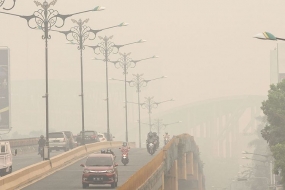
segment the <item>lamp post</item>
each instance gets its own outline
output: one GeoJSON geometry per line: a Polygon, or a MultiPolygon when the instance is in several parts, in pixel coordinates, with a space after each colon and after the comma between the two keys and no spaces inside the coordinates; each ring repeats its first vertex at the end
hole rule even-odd
{"type": "MultiPolygon", "coordinates": [[[[46,146],[49,147],[49,104],[48,83],[48,40],[51,39],[49,32],[54,26],[58,28],[60,28],[65,24],[65,20],[69,17],[75,15],[92,11],[99,11],[104,10],[104,7],[101,7],[97,6],[96,8],[89,10],[79,12],[65,15],[60,14],[57,10],[51,9],[50,7],[55,5],[57,1],[58,0],[54,0],[49,3],[45,0],[43,3],[37,2],[39,1],[34,1],[36,5],[41,7],[42,8],[36,11],[31,15],[26,16],[15,14],[3,12],[0,12],[0,14],[5,14],[22,18],[26,20],[28,25],[31,29],[41,29],[44,33],[44,35],[42,35],[42,39],[45,40],[45,74],[46,88],[46,92],[44,96],[42,97],[46,99],[46,146]],[[30,20],[35,20],[35,26],[31,26],[30,20]],[[63,20],[62,21],[61,25],[57,25],[58,18],[59,19],[63,20]]],[[[50,159],[50,155],[48,150],[47,152],[47,158],[45,159],[50,159]]]]}
{"type": "Polygon", "coordinates": [[[182,121],[179,121],[171,123],[166,124],[162,123],[162,119],[155,119],[154,126],[156,127],[158,135],[160,134],[160,130],[162,127],[166,128],[167,126],[179,123],[182,123],[182,121]]]}
{"type": "Polygon", "coordinates": [[[84,25],[90,20],[86,18],[83,22],[80,18],[77,22],[77,20],[72,19],[72,22],[76,24],[76,26],[72,27],[70,30],[66,31],[62,31],[52,30],[62,33],[66,36],[66,39],[71,43],[69,44],[74,44],[78,45],[77,49],[80,50],[80,56],[81,76],[81,95],[80,93],[81,98],[82,116],[82,127],[81,140],[81,144],[84,145],[85,144],[85,140],[84,135],[85,137],[84,118],[84,100],[83,81],[83,51],[85,48],[85,42],[87,39],[91,40],[95,39],[98,32],[111,28],[124,26],[124,23],[114,26],[98,30],[94,30],[90,28],[91,27],[84,25]],[[91,34],[94,37],[89,38],[91,34]]]}
{"type": "MultiPolygon", "coordinates": [[[[5,8],[3,7],[4,10],[9,10],[13,9],[16,3],[16,0],[13,0],[13,5],[9,8],[5,8]]],[[[2,6],[3,4],[4,6],[5,0],[1,0],[0,5],[1,8],[2,6]]]]}
{"type": "Polygon", "coordinates": [[[127,81],[126,77],[128,73],[129,72],[127,72],[129,68],[134,68],[138,62],[145,60],[151,59],[154,58],[159,58],[156,56],[154,56],[138,60],[133,60],[128,56],[132,53],[120,53],[121,57],[116,61],[112,61],[114,64],[116,68],[121,68],[123,69],[125,88],[125,114],[126,132],[126,142],[128,142],[128,130],[127,113],[127,81]]]}
{"type": "MultiPolygon", "coordinates": [[[[98,45],[94,46],[86,46],[93,49],[95,54],[100,55],[98,54],[102,54],[105,57],[102,59],[94,58],[94,60],[100,60],[105,62],[106,66],[106,89],[107,115],[107,126],[108,140],[110,139],[110,135],[109,118],[109,101],[108,74],[108,62],[111,62],[109,56],[113,53],[115,54],[118,53],[120,48],[125,46],[137,43],[141,43],[145,42],[145,40],[141,40],[134,42],[121,45],[117,45],[113,42],[110,40],[114,37],[113,36],[107,37],[108,36],[102,37],[99,36],[99,39],[101,39],[101,41],[98,45]],[[113,52],[114,50],[115,49],[118,51],[114,52],[113,52]]],[[[117,26],[126,26],[129,24],[125,23],[121,23],[121,24],[117,26]]]]}
{"type": "MultiPolygon", "coordinates": [[[[261,32],[263,33],[259,33],[253,36],[255,38],[262,40],[267,40],[276,41],[278,40],[285,41],[285,39],[283,38],[281,38],[277,37],[272,34],[268,32],[261,32]]],[[[280,81],[279,72],[279,66],[278,51],[278,42],[277,44],[277,68],[278,82],[280,81]]]]}
{"type": "MultiPolygon", "coordinates": [[[[141,148],[141,127],[140,110],[140,96],[141,88],[147,86],[148,82],[153,81],[159,79],[167,78],[168,77],[164,76],[157,78],[147,80],[142,78],[143,74],[133,74],[134,78],[130,81],[126,81],[129,83],[130,87],[136,87],[136,89],[138,96],[138,103],[137,101],[138,106],[138,110],[139,120],[138,119],[139,127],[139,148],[141,148]]],[[[125,80],[122,80],[111,78],[111,80],[123,81],[125,80]]]]}
{"type": "Polygon", "coordinates": [[[141,105],[143,109],[147,109],[148,110],[149,118],[149,129],[151,132],[151,125],[152,127],[151,121],[151,117],[152,109],[157,108],[159,104],[166,103],[164,102],[175,101],[172,99],[160,102],[156,102],[152,99],[155,97],[145,97],[145,102],[141,104],[141,105]]]}

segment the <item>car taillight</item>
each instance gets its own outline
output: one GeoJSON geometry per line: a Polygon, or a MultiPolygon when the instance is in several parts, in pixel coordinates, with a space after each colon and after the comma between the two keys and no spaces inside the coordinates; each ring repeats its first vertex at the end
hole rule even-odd
{"type": "Polygon", "coordinates": [[[95,139],[96,137],[96,135],[93,135],[92,138],[95,139]]]}
{"type": "Polygon", "coordinates": [[[63,141],[64,142],[67,140],[64,138],[63,141]]]}
{"type": "Polygon", "coordinates": [[[102,140],[105,140],[105,138],[102,138],[102,140]]]}

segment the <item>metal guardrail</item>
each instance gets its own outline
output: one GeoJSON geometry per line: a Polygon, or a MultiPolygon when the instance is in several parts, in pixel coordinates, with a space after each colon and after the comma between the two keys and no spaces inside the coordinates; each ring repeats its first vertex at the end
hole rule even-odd
{"type": "Polygon", "coordinates": [[[0,140],[1,141],[9,141],[10,143],[10,145],[12,148],[17,147],[29,146],[33,146],[38,145],[38,142],[39,138],[25,138],[21,139],[4,139],[0,140]]]}
{"type": "Polygon", "coordinates": [[[119,190],[139,190],[152,189],[153,186],[158,180],[160,178],[163,171],[166,173],[171,169],[172,165],[181,153],[193,152],[194,156],[198,161],[200,170],[203,166],[199,156],[199,149],[195,142],[193,137],[188,134],[182,134],[171,139],[171,141],[166,145],[163,148],[153,159],[134,174],[121,186],[116,189],[119,190]]]}

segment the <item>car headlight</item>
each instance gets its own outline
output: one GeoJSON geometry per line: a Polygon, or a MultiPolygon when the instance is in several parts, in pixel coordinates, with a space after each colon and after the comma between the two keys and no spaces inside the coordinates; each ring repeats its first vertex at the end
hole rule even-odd
{"type": "Polygon", "coordinates": [[[83,173],[89,173],[91,171],[88,169],[84,169],[83,173]]]}
{"type": "Polygon", "coordinates": [[[113,170],[106,170],[107,173],[113,173],[115,171],[113,170]]]}

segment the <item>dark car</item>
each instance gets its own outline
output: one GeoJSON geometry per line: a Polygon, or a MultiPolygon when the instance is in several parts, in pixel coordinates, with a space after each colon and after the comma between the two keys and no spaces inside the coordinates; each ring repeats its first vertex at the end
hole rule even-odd
{"type": "Polygon", "coordinates": [[[110,184],[112,188],[113,188],[117,187],[118,179],[118,172],[117,168],[118,164],[115,163],[114,157],[110,154],[90,154],[87,159],[85,164],[81,164],[80,166],[84,167],[83,173],[82,176],[82,185],[83,189],[88,188],[90,184],[110,184]]]}
{"type": "MultiPolygon", "coordinates": [[[[93,131],[89,130],[91,131],[84,131],[84,136],[85,144],[87,144],[91,143],[100,142],[98,135],[99,134],[95,131],[93,131]]],[[[77,143],[78,143],[82,144],[82,139],[81,141],[82,135],[82,130],[79,135],[78,133],[77,139],[77,143]]]]}
{"type": "Polygon", "coordinates": [[[69,145],[70,149],[72,149],[76,147],[77,146],[76,141],[74,138],[73,133],[70,131],[63,131],[69,140],[69,145]]]}

